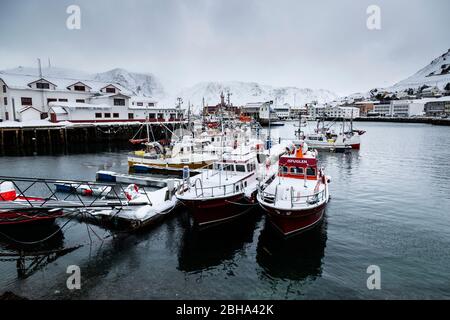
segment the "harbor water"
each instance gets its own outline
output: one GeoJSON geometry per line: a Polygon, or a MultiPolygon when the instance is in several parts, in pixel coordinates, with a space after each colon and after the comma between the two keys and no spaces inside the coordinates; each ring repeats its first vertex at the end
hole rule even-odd
{"type": "MultiPolygon", "coordinates": [[[[37,251],[68,248],[68,252],[39,261],[25,260],[26,267],[32,265],[28,274],[19,276],[17,259],[0,255],[0,294],[7,291],[32,299],[407,299],[450,298],[450,127],[423,124],[381,123],[355,123],[356,128],[368,131],[362,138],[361,150],[343,154],[320,152],[319,161],[331,179],[330,189],[331,199],[322,225],[302,235],[285,240],[281,239],[266,220],[262,210],[257,207],[242,219],[207,230],[197,230],[185,209],[179,208],[168,218],[154,227],[134,234],[114,233],[102,228],[74,221],[56,221],[62,230],[55,226],[43,231],[33,229],[29,233],[47,232],[54,236],[42,244],[21,244],[1,233],[0,238],[0,253],[18,252],[24,248],[37,251]],[[67,267],[77,265],[81,272],[81,289],[67,289],[67,267]],[[380,268],[381,289],[368,290],[368,267],[374,265],[380,268]]],[[[127,147],[100,146],[75,152],[47,153],[36,150],[36,154],[0,156],[0,176],[12,176],[94,180],[96,171],[102,169],[127,172],[127,147]]],[[[272,137],[294,138],[294,122],[272,129],[272,137]]],[[[19,236],[27,241],[29,234],[19,236]]]]}

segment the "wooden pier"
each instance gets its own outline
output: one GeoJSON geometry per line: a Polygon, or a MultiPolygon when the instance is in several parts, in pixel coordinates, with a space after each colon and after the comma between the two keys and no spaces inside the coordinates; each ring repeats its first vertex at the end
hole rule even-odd
{"type": "MultiPolygon", "coordinates": [[[[57,147],[61,147],[69,145],[79,145],[95,143],[127,141],[135,135],[142,123],[138,122],[116,123],[77,124],[65,125],[60,125],[50,124],[47,126],[23,126],[18,122],[17,127],[13,126],[2,127],[0,122],[0,152],[6,149],[27,149],[31,148],[36,149],[57,147]]],[[[179,126],[181,122],[167,122],[165,123],[151,123],[152,131],[152,137],[156,140],[170,139],[174,128],[179,126]]]]}

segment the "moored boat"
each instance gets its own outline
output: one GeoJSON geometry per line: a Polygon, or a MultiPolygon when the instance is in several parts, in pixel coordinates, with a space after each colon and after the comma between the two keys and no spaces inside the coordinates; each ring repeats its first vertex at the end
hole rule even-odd
{"type": "Polygon", "coordinates": [[[9,181],[0,182],[0,202],[13,202],[18,205],[23,204],[24,209],[4,209],[0,210],[0,226],[6,226],[27,224],[46,224],[53,223],[55,219],[59,217],[63,214],[62,210],[58,208],[48,209],[41,209],[37,208],[31,209],[27,208],[28,204],[35,202],[41,202],[47,200],[45,199],[37,197],[30,197],[21,195],[17,195],[16,189],[13,183],[9,181]]]}
{"type": "Polygon", "coordinates": [[[308,150],[307,144],[303,142],[298,142],[294,151],[289,154],[280,157],[278,174],[276,178],[266,187],[258,191],[257,199],[260,205],[267,213],[270,220],[283,235],[288,236],[313,227],[321,222],[329,199],[329,193],[328,189],[329,177],[325,176],[323,170],[318,168],[317,161],[317,152],[308,150]]]}

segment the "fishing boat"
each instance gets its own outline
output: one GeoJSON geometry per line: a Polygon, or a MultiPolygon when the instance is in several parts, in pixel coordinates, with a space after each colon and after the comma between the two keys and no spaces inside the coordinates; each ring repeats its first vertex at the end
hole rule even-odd
{"type": "Polygon", "coordinates": [[[215,162],[211,169],[205,169],[192,180],[186,179],[176,194],[177,198],[188,207],[196,224],[200,226],[206,226],[228,221],[247,213],[256,203],[256,195],[259,184],[265,184],[276,175],[278,157],[286,151],[287,143],[276,145],[268,153],[263,153],[263,142],[259,141],[254,148],[250,146],[242,147],[229,154],[225,154],[220,161],[215,162]]]}
{"type": "Polygon", "coordinates": [[[128,156],[128,163],[130,168],[136,165],[144,165],[161,168],[183,168],[185,165],[192,169],[200,168],[213,163],[219,157],[208,153],[199,153],[195,152],[194,143],[191,139],[186,138],[178,142],[173,146],[171,151],[169,151],[164,148],[157,142],[145,142],[146,149],[132,152],[128,156]]]}
{"type": "Polygon", "coordinates": [[[331,181],[318,166],[317,161],[317,151],[313,151],[309,150],[307,144],[302,141],[298,141],[294,150],[290,153],[280,157],[278,175],[271,183],[258,191],[257,200],[260,205],[267,213],[271,222],[285,237],[308,229],[313,227],[321,222],[329,199],[328,183],[331,181]]]}
{"type": "Polygon", "coordinates": [[[13,183],[9,181],[0,182],[0,202],[12,202],[16,205],[23,205],[24,209],[4,209],[0,210],[0,226],[7,226],[27,224],[49,224],[53,223],[55,219],[59,217],[63,214],[62,210],[58,208],[44,209],[29,209],[28,204],[35,202],[41,203],[46,200],[42,198],[17,195],[16,189],[13,183]]]}

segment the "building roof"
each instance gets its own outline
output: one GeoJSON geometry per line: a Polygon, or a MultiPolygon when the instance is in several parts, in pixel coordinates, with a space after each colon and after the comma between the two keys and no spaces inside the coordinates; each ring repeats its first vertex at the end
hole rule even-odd
{"type": "Polygon", "coordinates": [[[59,114],[68,114],[67,110],[62,107],[58,106],[54,106],[50,107],[50,110],[54,112],[52,113],[59,114]]]}
{"type": "Polygon", "coordinates": [[[131,95],[132,92],[123,87],[118,84],[99,81],[86,79],[67,78],[51,76],[45,76],[39,77],[38,75],[24,74],[11,73],[4,71],[0,71],[0,77],[7,86],[8,87],[14,89],[29,89],[29,84],[33,83],[42,79],[51,83],[57,86],[57,90],[70,91],[67,88],[77,83],[81,82],[87,86],[91,88],[91,91],[96,92],[100,92],[101,89],[109,85],[113,85],[121,91],[121,93],[131,95]]]}

